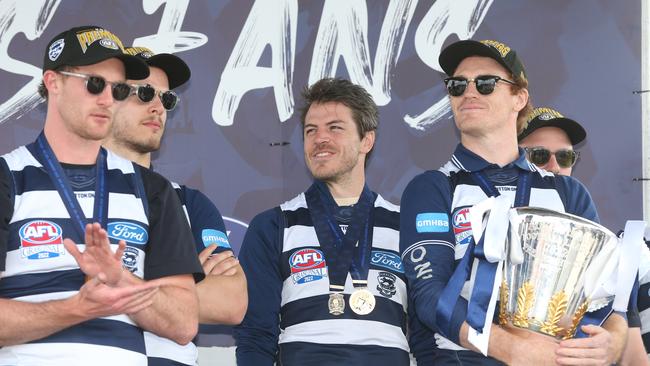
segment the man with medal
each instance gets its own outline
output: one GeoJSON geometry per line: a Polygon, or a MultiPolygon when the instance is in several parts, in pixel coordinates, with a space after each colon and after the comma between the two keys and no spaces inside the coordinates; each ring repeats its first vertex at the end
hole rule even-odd
{"type": "Polygon", "coordinates": [[[365,165],[375,143],[378,120],[378,110],[370,95],[362,88],[346,80],[325,78],[317,82],[303,92],[305,104],[301,114],[305,162],[315,180],[309,189],[288,202],[257,215],[252,221],[245,236],[239,258],[248,280],[249,306],[242,324],[235,329],[238,365],[251,366],[273,365],[276,361],[283,365],[409,365],[409,347],[406,335],[406,318],[407,297],[403,269],[398,253],[398,236],[399,208],[370,190],[365,181],[365,165]]]}
{"type": "Polygon", "coordinates": [[[109,31],[96,26],[80,26],[60,33],[49,42],[44,56],[43,81],[38,91],[46,99],[47,113],[43,131],[34,143],[21,147],[0,157],[0,196],[10,204],[0,206],[0,245],[1,250],[0,305],[0,364],[41,365],[147,365],[143,329],[183,344],[190,342],[198,328],[198,306],[194,281],[204,276],[192,244],[192,237],[177,196],[169,181],[100,147],[110,130],[114,114],[120,103],[130,95],[131,89],[124,79],[143,79],[149,75],[147,64],[125,53],[121,41],[109,31]]]}
{"type": "MultiPolygon", "coordinates": [[[[135,89],[115,114],[112,130],[103,145],[111,151],[144,167],[152,168],[151,153],[159,150],[167,123],[168,112],[174,110],[180,99],[174,90],[189,81],[191,74],[189,67],[179,56],[163,53],[155,54],[146,47],[128,47],[125,52],[143,60],[149,66],[150,76],[143,80],[126,80],[135,89]]],[[[201,191],[173,183],[185,210],[193,233],[196,251],[203,266],[206,278],[196,284],[199,301],[199,322],[209,324],[239,324],[244,316],[247,303],[246,280],[243,272],[230,247],[222,216],[214,204],[201,191]]],[[[172,365],[195,365],[198,357],[198,349],[192,342],[182,345],[149,332],[144,332],[145,342],[150,363],[157,366],[172,365]]]]}
{"type": "Polygon", "coordinates": [[[489,308],[496,283],[494,265],[487,260],[487,251],[482,242],[475,243],[470,214],[472,207],[492,197],[513,207],[534,206],[572,214],[594,221],[599,221],[594,204],[584,185],[571,177],[554,175],[535,166],[526,160],[525,151],[517,146],[517,133],[523,130],[527,116],[532,110],[528,90],[528,82],[524,66],[514,50],[501,42],[464,40],[454,43],[443,49],[439,59],[442,68],[448,76],[445,81],[455,122],[460,134],[460,141],[449,162],[436,171],[427,171],[415,177],[404,191],[401,203],[400,248],[409,286],[409,295],[415,306],[415,312],[421,321],[436,332],[436,364],[447,365],[467,364],[496,365],[501,363],[526,365],[551,364],[611,364],[619,358],[625,341],[626,323],[624,314],[612,313],[602,326],[588,325],[579,329],[589,337],[556,342],[553,338],[525,330],[492,324],[493,307],[489,308]]]}

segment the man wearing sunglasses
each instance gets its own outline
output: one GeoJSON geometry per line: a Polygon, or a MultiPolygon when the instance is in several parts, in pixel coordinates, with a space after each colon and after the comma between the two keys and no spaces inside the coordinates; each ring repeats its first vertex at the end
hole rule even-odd
{"type": "Polygon", "coordinates": [[[132,89],[123,80],[146,78],[149,73],[147,64],[125,52],[121,41],[111,32],[96,26],[81,26],[62,32],[49,42],[44,56],[43,81],[39,89],[47,104],[47,113],[43,131],[34,143],[21,147],[0,157],[0,197],[8,203],[0,205],[0,324],[0,365],[147,365],[143,329],[184,344],[192,340],[198,328],[198,306],[194,280],[204,276],[191,243],[192,235],[173,187],[164,178],[102,148],[101,143],[110,130],[115,112],[132,89]]]}
{"type": "MultiPolygon", "coordinates": [[[[527,127],[518,135],[519,145],[526,150],[528,160],[543,169],[559,175],[571,175],[573,168],[580,154],[572,148],[583,141],[587,134],[583,127],[577,122],[564,116],[559,112],[551,108],[535,108],[528,118],[527,127]]],[[[641,326],[638,309],[629,309],[627,316],[629,327],[625,351],[621,360],[621,364],[638,365],[650,365],[650,361],[645,353],[640,330],[641,326]]]]}
{"type": "MultiPolygon", "coordinates": [[[[172,54],[156,54],[144,47],[128,47],[125,52],[145,61],[149,67],[150,76],[143,80],[126,80],[132,87],[131,95],[116,113],[113,128],[103,145],[113,152],[147,168],[151,168],[151,153],[159,149],[167,121],[167,113],[177,105],[179,98],[173,90],[186,83],[190,78],[190,69],[182,59],[172,54]]],[[[192,231],[197,252],[206,276],[203,280],[197,283],[197,291],[199,299],[199,323],[239,324],[246,312],[247,300],[246,279],[242,270],[230,247],[223,219],[215,205],[200,191],[175,184],[176,190],[186,211],[192,231]]],[[[149,362],[158,366],[170,365],[195,365],[197,360],[197,350],[195,345],[191,342],[186,345],[181,345],[145,331],[145,340],[149,362]]]]}
{"type": "Polygon", "coordinates": [[[575,121],[565,117],[557,111],[550,108],[536,108],[530,114],[526,127],[518,136],[519,145],[525,149],[529,161],[541,168],[556,174],[570,176],[574,165],[580,154],[572,148],[586,138],[586,132],[582,126],[575,121]]]}
{"type": "Polygon", "coordinates": [[[418,318],[436,332],[436,364],[447,365],[473,364],[494,365],[504,362],[510,364],[599,364],[616,362],[623,346],[626,325],[623,317],[614,313],[604,325],[609,331],[597,326],[588,326],[581,329],[591,338],[573,339],[557,344],[552,338],[531,332],[506,328],[492,323],[492,315],[487,308],[495,302],[494,281],[495,269],[482,253],[483,246],[475,244],[468,209],[490,197],[506,198],[513,206],[537,206],[574,214],[593,220],[598,220],[594,204],[584,186],[570,177],[555,176],[528,163],[523,149],[518,148],[517,135],[522,129],[531,110],[526,73],[523,64],[514,50],[501,42],[465,40],[453,43],[443,50],[439,58],[441,67],[449,77],[445,81],[455,122],[460,132],[461,140],[450,161],[437,171],[428,171],[417,176],[409,183],[402,196],[400,223],[400,248],[409,286],[409,296],[414,302],[418,318]]]}

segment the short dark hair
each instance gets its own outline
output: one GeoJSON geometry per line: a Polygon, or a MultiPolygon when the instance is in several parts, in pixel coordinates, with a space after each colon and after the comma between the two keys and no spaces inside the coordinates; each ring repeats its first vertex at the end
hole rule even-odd
{"type": "MultiPolygon", "coordinates": [[[[41,82],[38,87],[38,94],[43,98],[47,100],[48,98],[48,91],[45,85],[43,80],[41,80],[41,82]]],[[[71,71],[74,69],[71,67],[66,65],[62,65],[52,70],[56,72],[61,71],[71,71]]]]}
{"type": "MultiPolygon", "coordinates": [[[[331,102],[338,102],[350,108],[358,132],[361,140],[369,131],[376,131],[378,127],[379,115],[378,109],[372,97],[364,88],[345,79],[339,78],[324,78],[310,86],[305,88],[302,93],[304,104],[301,110],[300,120],[304,129],[306,115],[312,104],[319,104],[331,102]]],[[[366,166],[372,150],[372,148],[366,156],[366,166]]]]}

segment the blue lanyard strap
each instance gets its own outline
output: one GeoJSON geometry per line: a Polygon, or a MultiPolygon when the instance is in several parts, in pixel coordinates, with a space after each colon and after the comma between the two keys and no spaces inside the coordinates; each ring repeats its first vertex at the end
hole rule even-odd
{"type": "MultiPolygon", "coordinates": [[[[449,338],[452,336],[452,317],[454,309],[461,298],[460,294],[465,282],[470,276],[471,268],[474,258],[478,258],[479,262],[474,285],[467,309],[467,323],[478,332],[482,332],[487,314],[487,310],[491,296],[497,268],[497,263],[492,263],[486,260],[484,252],[484,243],[485,235],[482,235],[477,246],[472,236],[464,255],[441,294],[435,311],[438,325],[442,334],[449,338]]],[[[518,176],[515,204],[516,207],[527,206],[530,200],[531,180],[532,172],[521,170],[518,176]]],[[[472,177],[479,185],[485,194],[490,197],[495,197],[500,195],[495,186],[490,182],[482,171],[472,172],[472,177]]]]}
{"type": "MultiPolygon", "coordinates": [[[[45,169],[55,186],[68,212],[81,239],[85,238],[85,225],[90,222],[86,217],[79,203],[69,182],[68,178],[56,157],[42,131],[36,142],[37,147],[36,151],[37,159],[42,162],[45,169]]],[[[108,211],[108,191],[106,185],[107,168],[106,159],[107,153],[105,149],[100,148],[96,162],[96,181],[93,214],[92,220],[99,223],[104,228],[106,228],[108,211]]]]}
{"type": "Polygon", "coordinates": [[[372,237],[372,210],[374,199],[373,193],[365,185],[359,200],[353,209],[352,219],[344,235],[332,212],[338,207],[331,196],[328,189],[324,183],[316,181],[305,193],[307,203],[314,228],[327,262],[331,291],[343,291],[348,271],[354,280],[366,281],[369,272],[370,252],[372,237]]]}

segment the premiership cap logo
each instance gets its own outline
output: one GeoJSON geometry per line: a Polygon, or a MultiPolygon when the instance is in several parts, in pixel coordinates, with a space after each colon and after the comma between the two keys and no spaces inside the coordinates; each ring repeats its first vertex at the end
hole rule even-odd
{"type": "Polygon", "coordinates": [[[573,146],[583,141],[586,137],[586,130],[576,121],[566,117],[556,110],[546,107],[540,107],[533,110],[528,117],[525,129],[518,135],[518,141],[522,141],[524,139],[536,130],[543,127],[555,127],[564,131],[567,135],[573,146]]]}
{"type": "Polygon", "coordinates": [[[523,64],[514,50],[501,42],[493,40],[476,41],[472,40],[462,40],[454,43],[443,49],[439,57],[439,63],[441,67],[448,76],[452,76],[458,66],[465,58],[473,56],[479,56],[492,58],[500,64],[514,76],[523,80],[527,80],[525,69],[523,64]]]}
{"type": "Polygon", "coordinates": [[[57,35],[48,44],[44,57],[43,72],[47,70],[56,70],[63,66],[82,66],[95,64],[111,58],[117,58],[123,62],[125,67],[125,78],[137,80],[146,78],[149,74],[149,69],[143,61],[131,55],[125,53],[121,40],[113,33],[101,27],[91,25],[72,28],[57,35]]]}

